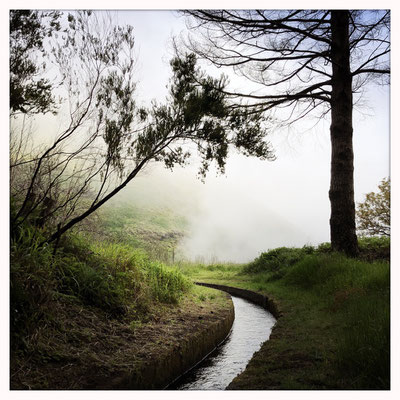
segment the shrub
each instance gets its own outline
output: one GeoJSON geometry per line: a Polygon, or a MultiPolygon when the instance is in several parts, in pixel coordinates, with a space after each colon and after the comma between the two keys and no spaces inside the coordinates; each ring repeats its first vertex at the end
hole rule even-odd
{"type": "Polygon", "coordinates": [[[243,268],[243,272],[249,274],[253,274],[267,272],[271,272],[277,274],[281,277],[287,268],[293,265],[308,254],[312,254],[315,249],[311,246],[305,246],[302,248],[294,248],[280,247],[263,253],[252,262],[248,264],[243,268]]]}
{"type": "Polygon", "coordinates": [[[360,253],[360,258],[369,261],[379,260],[383,260],[390,261],[390,237],[380,236],[374,236],[372,237],[360,237],[358,241],[360,253]]]}

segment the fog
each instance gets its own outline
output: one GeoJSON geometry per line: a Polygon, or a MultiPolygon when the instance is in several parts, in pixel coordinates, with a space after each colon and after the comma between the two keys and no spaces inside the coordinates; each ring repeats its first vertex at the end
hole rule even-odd
{"type": "MultiPolygon", "coordinates": [[[[185,216],[189,224],[188,234],[179,246],[186,256],[193,259],[199,258],[205,261],[247,261],[255,257],[262,251],[280,246],[302,246],[308,244],[315,245],[329,240],[329,227],[330,207],[328,195],[330,175],[329,119],[320,121],[313,129],[314,121],[302,121],[291,131],[272,131],[269,139],[276,152],[277,160],[273,162],[263,161],[233,153],[228,157],[225,175],[217,176],[215,170],[211,170],[203,184],[196,177],[196,161],[186,169],[178,168],[172,172],[165,170],[160,166],[153,166],[126,190],[126,195],[138,202],[140,197],[160,206],[168,207],[185,216]],[[142,195],[133,194],[139,190],[142,195]]],[[[367,106],[356,110],[354,119],[355,183],[355,202],[363,201],[365,193],[375,190],[381,179],[389,175],[389,88],[379,88],[372,86],[365,95],[367,106]]],[[[166,79],[170,76],[168,62],[173,55],[170,44],[171,35],[178,35],[185,30],[184,18],[178,17],[176,13],[165,11],[128,11],[120,14],[120,21],[126,21],[134,25],[139,51],[138,71],[139,75],[139,89],[144,99],[156,98],[160,100],[167,94],[166,79]]],[[[243,84],[231,76],[232,84],[243,84]]]]}
{"type": "MultiPolygon", "coordinates": [[[[175,168],[172,172],[156,164],[151,165],[130,184],[116,199],[157,207],[166,207],[178,214],[185,216],[188,222],[188,233],[179,246],[183,255],[194,260],[200,258],[205,261],[232,261],[239,262],[251,260],[261,252],[279,246],[302,246],[308,244],[315,245],[329,240],[329,228],[330,206],[328,197],[330,170],[329,120],[322,120],[313,128],[315,121],[305,121],[298,123],[293,131],[272,131],[269,139],[277,155],[276,161],[270,162],[248,157],[232,152],[228,158],[225,175],[218,175],[212,168],[203,184],[197,177],[198,162],[194,159],[192,164],[185,168],[175,168]]],[[[120,11],[117,22],[133,24],[138,53],[138,102],[148,102],[152,99],[163,100],[168,92],[166,87],[170,73],[168,62],[173,55],[170,44],[171,36],[177,35],[185,29],[184,19],[169,11],[120,11]]],[[[368,107],[356,112],[354,118],[355,184],[355,202],[363,201],[365,193],[376,190],[378,183],[389,174],[389,88],[372,86],[366,94],[368,107]]]]}

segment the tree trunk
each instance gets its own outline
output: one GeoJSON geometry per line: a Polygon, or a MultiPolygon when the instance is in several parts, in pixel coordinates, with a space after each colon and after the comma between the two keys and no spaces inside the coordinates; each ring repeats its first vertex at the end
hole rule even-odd
{"type": "Polygon", "coordinates": [[[332,44],[331,48],[332,68],[331,128],[330,126],[332,154],[331,152],[331,179],[329,195],[331,206],[330,228],[331,232],[331,245],[334,250],[344,252],[350,256],[357,256],[358,248],[355,223],[354,182],[353,149],[352,138],[353,134],[352,121],[352,78],[350,68],[349,29],[349,12],[344,10],[336,10],[331,12],[332,44]]]}

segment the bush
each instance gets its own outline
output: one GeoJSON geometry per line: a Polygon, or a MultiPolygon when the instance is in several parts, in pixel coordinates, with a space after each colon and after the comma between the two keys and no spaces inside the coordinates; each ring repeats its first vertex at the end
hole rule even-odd
{"type": "Polygon", "coordinates": [[[390,237],[380,236],[374,236],[372,237],[360,237],[358,241],[360,253],[360,258],[369,261],[379,260],[383,260],[390,261],[390,237]]]}
{"type": "Polygon", "coordinates": [[[274,273],[274,276],[278,277],[282,277],[288,267],[293,265],[308,254],[312,254],[315,249],[311,246],[305,246],[302,248],[294,248],[280,247],[263,253],[252,262],[248,264],[243,268],[243,273],[252,274],[268,272],[274,273]]]}

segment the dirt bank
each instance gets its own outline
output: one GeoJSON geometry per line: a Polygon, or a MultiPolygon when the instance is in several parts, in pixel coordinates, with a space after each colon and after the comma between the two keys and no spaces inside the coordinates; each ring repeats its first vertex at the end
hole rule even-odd
{"type": "Polygon", "coordinates": [[[234,318],[233,303],[227,294],[210,289],[199,288],[200,292],[197,291],[183,300],[178,306],[169,306],[156,310],[147,323],[109,319],[106,314],[93,307],[88,307],[66,298],[58,302],[58,319],[54,324],[42,326],[39,335],[40,339],[35,345],[31,344],[29,353],[11,354],[11,389],[161,389],[199,361],[222,341],[229,332],[234,318]]]}

